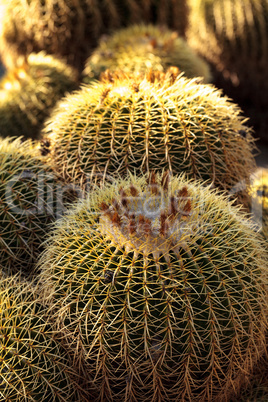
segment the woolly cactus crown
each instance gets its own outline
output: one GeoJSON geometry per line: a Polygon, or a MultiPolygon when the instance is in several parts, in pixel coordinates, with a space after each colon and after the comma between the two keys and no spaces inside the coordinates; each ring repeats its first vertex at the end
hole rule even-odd
{"type": "Polygon", "coordinates": [[[66,97],[55,109],[43,132],[43,136],[48,138],[51,144],[50,160],[53,168],[69,181],[74,181],[83,185],[99,176],[105,177],[115,174],[125,175],[127,172],[169,169],[172,173],[186,172],[191,177],[209,180],[222,189],[229,191],[240,181],[248,181],[250,173],[256,166],[252,153],[254,146],[251,131],[245,124],[246,119],[242,116],[239,107],[221,95],[220,91],[212,86],[199,84],[197,79],[187,79],[177,73],[177,69],[171,68],[168,73],[150,72],[146,78],[133,75],[106,72],[101,82],[95,82],[66,97]]]}
{"type": "Polygon", "coordinates": [[[42,52],[38,54],[30,54],[24,61],[20,61],[18,66],[7,72],[0,82],[0,135],[5,136],[11,136],[38,137],[41,128],[44,120],[48,115],[58,100],[68,92],[76,88],[77,86],[74,70],[63,62],[52,56],[46,55],[42,52]]]}
{"type": "Polygon", "coordinates": [[[131,177],[126,180],[118,180],[90,194],[57,223],[47,242],[47,248],[40,261],[41,271],[40,282],[43,286],[45,297],[51,300],[57,322],[75,333],[79,330],[83,348],[86,353],[85,364],[99,390],[96,400],[128,400],[134,398],[149,401],[156,399],[166,401],[181,399],[195,401],[219,400],[239,389],[245,375],[263,352],[265,343],[267,295],[264,288],[267,272],[267,261],[261,241],[244,215],[219,195],[197,183],[191,182],[182,177],[175,177],[170,180],[167,174],[159,176],[152,174],[148,177],[131,177]]]}
{"type": "Polygon", "coordinates": [[[119,69],[125,72],[144,72],[151,68],[156,71],[164,71],[171,66],[175,66],[185,73],[186,77],[204,77],[204,82],[209,82],[211,77],[208,65],[199,57],[194,53],[183,39],[179,37],[177,33],[161,27],[150,25],[135,25],[120,30],[111,37],[100,42],[99,46],[91,55],[86,62],[86,67],[84,71],[84,81],[88,83],[91,78],[99,78],[100,74],[107,69],[114,71],[119,69]]]}

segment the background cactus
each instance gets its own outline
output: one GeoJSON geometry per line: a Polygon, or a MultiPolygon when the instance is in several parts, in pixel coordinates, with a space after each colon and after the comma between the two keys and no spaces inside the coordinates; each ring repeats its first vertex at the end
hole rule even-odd
{"type": "Polygon", "coordinates": [[[262,232],[264,236],[268,242],[268,169],[263,168],[259,168],[252,176],[252,184],[250,190],[252,201],[252,206],[253,218],[257,221],[261,228],[262,232]]]}
{"type": "Polygon", "coordinates": [[[208,65],[201,58],[196,55],[182,38],[178,37],[177,33],[167,29],[151,25],[134,25],[116,32],[113,36],[100,42],[99,47],[91,54],[86,63],[86,67],[84,73],[84,81],[88,83],[91,78],[99,78],[101,73],[107,69],[114,71],[119,69],[125,72],[142,72],[151,68],[156,71],[164,71],[171,66],[177,66],[179,70],[184,72],[187,77],[204,77],[204,82],[209,82],[211,77],[208,65]]]}
{"type": "Polygon", "coordinates": [[[43,132],[43,136],[51,142],[50,164],[67,181],[74,181],[82,185],[99,175],[104,178],[109,175],[123,175],[128,172],[168,169],[174,173],[185,172],[192,177],[210,181],[223,190],[230,191],[240,181],[248,182],[250,173],[256,166],[252,153],[254,146],[250,130],[245,125],[245,118],[241,116],[239,107],[224,97],[213,86],[197,84],[197,80],[190,80],[178,75],[171,69],[166,75],[151,72],[146,79],[128,75],[107,73],[102,82],[95,82],[66,97],[55,109],[43,132]]]}
{"type": "Polygon", "coordinates": [[[167,173],[160,177],[153,174],[147,177],[116,180],[110,185],[89,194],[88,199],[82,201],[61,220],[57,221],[47,243],[47,248],[39,263],[41,267],[40,282],[43,286],[46,299],[50,294],[56,321],[75,333],[79,329],[86,355],[86,364],[99,390],[97,400],[190,401],[227,400],[233,393],[238,392],[244,377],[248,375],[254,363],[263,353],[265,346],[267,295],[265,288],[267,269],[267,259],[259,237],[243,214],[223,197],[197,183],[186,180],[182,177],[173,177],[170,182],[167,173]]]}
{"type": "Polygon", "coordinates": [[[19,281],[18,277],[12,279],[8,278],[4,279],[1,275],[0,284],[0,308],[1,312],[0,321],[0,395],[2,400],[18,402],[29,401],[53,401],[58,402],[63,401],[82,401],[81,393],[78,382],[79,377],[73,367],[67,350],[63,348],[61,340],[53,331],[46,317],[46,310],[37,300],[37,296],[31,284],[19,281]]]}
{"type": "Polygon", "coordinates": [[[188,38],[190,45],[208,60],[219,72],[216,85],[224,88],[225,92],[241,105],[243,109],[251,118],[251,122],[255,125],[258,135],[267,139],[268,125],[267,112],[268,68],[268,0],[190,0],[191,10],[189,20],[188,38]]]}
{"type": "Polygon", "coordinates": [[[20,139],[0,139],[0,223],[1,227],[0,236],[0,264],[7,273],[14,272],[20,270],[26,274],[30,272],[38,254],[41,250],[41,245],[48,230],[48,226],[56,217],[57,209],[61,204],[60,198],[56,200],[57,188],[61,184],[53,173],[50,167],[45,164],[41,157],[37,155],[30,141],[22,143],[20,139]]]}
{"type": "Polygon", "coordinates": [[[34,138],[38,137],[40,131],[44,120],[48,115],[58,100],[68,92],[78,87],[75,76],[74,71],[64,63],[54,57],[40,53],[29,55],[26,60],[21,66],[6,72],[0,83],[0,135],[5,136],[23,136],[26,138],[34,138]]]}
{"type": "Polygon", "coordinates": [[[186,27],[187,19],[187,8],[185,0],[179,0],[175,2],[171,0],[145,0],[134,1],[130,0],[119,1],[115,0],[110,1],[104,0],[75,0],[31,0],[26,2],[22,0],[2,0],[2,26],[0,34],[0,47],[3,59],[6,65],[12,66],[20,54],[27,54],[43,50],[47,53],[65,57],[70,64],[82,71],[84,62],[91,50],[95,47],[100,36],[118,27],[143,21],[168,25],[183,35],[186,27]]]}

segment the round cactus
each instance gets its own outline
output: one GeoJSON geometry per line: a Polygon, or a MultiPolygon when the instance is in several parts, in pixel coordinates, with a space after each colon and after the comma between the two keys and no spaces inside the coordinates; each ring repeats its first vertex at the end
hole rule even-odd
{"type": "Polygon", "coordinates": [[[70,91],[77,87],[74,71],[64,63],[53,57],[41,53],[29,55],[26,60],[21,66],[7,72],[2,78],[0,82],[0,135],[5,136],[21,136],[34,138],[38,137],[40,131],[44,120],[48,115],[58,100],[70,91]]]}
{"type": "Polygon", "coordinates": [[[170,0],[123,0],[97,0],[32,0],[28,1],[20,0],[2,0],[2,26],[0,32],[0,47],[3,59],[7,65],[12,66],[16,60],[19,54],[27,54],[43,50],[47,53],[65,57],[69,63],[82,70],[85,59],[96,45],[100,36],[122,26],[126,26],[132,23],[149,22],[167,25],[184,35],[187,22],[188,11],[185,0],[174,1],[170,0]]]}
{"type": "Polygon", "coordinates": [[[1,228],[0,235],[0,264],[4,267],[3,269],[8,273],[20,270],[25,273],[29,273],[34,263],[37,256],[41,250],[41,244],[44,240],[49,225],[55,218],[57,211],[61,205],[60,200],[56,200],[57,191],[57,184],[60,185],[50,167],[46,165],[32,144],[28,141],[22,143],[20,139],[0,139],[0,224],[1,228]]]}
{"type": "Polygon", "coordinates": [[[66,326],[75,333],[79,330],[83,345],[88,369],[99,389],[99,396],[96,400],[190,401],[227,400],[239,387],[265,348],[267,294],[265,286],[267,279],[267,259],[259,235],[241,211],[216,192],[195,182],[187,180],[182,176],[170,178],[166,173],[161,176],[152,173],[146,177],[121,179],[92,192],[55,224],[47,243],[47,248],[39,261],[41,273],[39,278],[47,298],[51,300],[55,315],[54,320],[60,325],[66,326]]]}
{"type": "Polygon", "coordinates": [[[67,350],[63,348],[62,342],[52,329],[46,316],[46,310],[36,299],[37,297],[32,285],[19,281],[18,277],[12,279],[0,277],[0,308],[1,312],[0,323],[0,336],[1,340],[0,351],[0,395],[2,400],[11,402],[36,401],[53,401],[57,402],[64,401],[81,401],[79,383],[79,375],[72,367],[72,363],[68,356],[67,350]]]}
{"type": "Polygon", "coordinates": [[[250,129],[244,124],[246,119],[240,115],[241,110],[211,85],[198,84],[197,79],[187,79],[177,74],[177,69],[171,68],[166,74],[151,72],[145,78],[132,75],[106,73],[102,82],[95,82],[66,97],[55,109],[42,134],[50,143],[50,164],[68,181],[74,181],[84,184],[100,176],[104,178],[108,175],[118,174],[123,175],[129,172],[168,169],[174,173],[186,172],[191,177],[208,180],[223,190],[230,191],[240,181],[248,182],[250,173],[255,169],[255,162],[252,153],[254,145],[250,129]]]}
{"type": "Polygon", "coordinates": [[[188,33],[189,44],[216,68],[220,72],[216,84],[224,87],[227,94],[237,101],[248,114],[261,130],[257,134],[267,137],[268,121],[267,117],[268,63],[268,4],[267,0],[190,0],[191,9],[188,33]]]}
{"type": "Polygon", "coordinates": [[[84,82],[88,82],[93,78],[99,78],[101,73],[107,69],[114,71],[119,69],[127,73],[142,72],[151,68],[156,71],[164,71],[171,66],[176,66],[190,78],[199,76],[204,78],[205,83],[210,81],[210,73],[208,65],[199,57],[194,53],[183,39],[177,36],[178,34],[167,29],[151,25],[134,25],[116,32],[110,39],[101,41],[99,47],[91,54],[86,63],[86,67],[84,71],[84,82]]]}

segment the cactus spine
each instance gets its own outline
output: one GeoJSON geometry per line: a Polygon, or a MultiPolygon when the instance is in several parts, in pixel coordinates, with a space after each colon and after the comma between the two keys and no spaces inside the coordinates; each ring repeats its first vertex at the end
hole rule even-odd
{"type": "Polygon", "coordinates": [[[151,68],[155,71],[164,71],[171,66],[177,66],[179,70],[184,72],[187,77],[204,77],[204,82],[209,82],[211,77],[208,65],[199,57],[194,53],[183,39],[179,37],[177,33],[165,28],[149,25],[134,25],[116,32],[110,39],[101,41],[99,47],[91,54],[86,63],[86,67],[84,73],[84,81],[88,83],[91,78],[99,78],[101,73],[107,69],[114,71],[119,69],[127,73],[140,72],[146,71],[151,68]]]}
{"type": "Polygon", "coordinates": [[[68,181],[75,181],[83,185],[98,175],[104,178],[110,175],[123,175],[129,172],[168,169],[174,173],[185,172],[191,177],[208,180],[223,190],[229,191],[240,181],[248,182],[250,173],[256,166],[252,153],[254,146],[250,130],[245,124],[246,119],[240,115],[241,110],[212,86],[199,84],[195,78],[191,80],[177,75],[177,71],[173,68],[167,74],[150,72],[146,78],[107,72],[102,82],[95,82],[66,97],[54,111],[43,132],[43,136],[48,137],[51,143],[50,161],[53,167],[68,181]]]}
{"type": "Polygon", "coordinates": [[[40,260],[41,272],[39,279],[52,303],[56,321],[74,331],[79,327],[86,356],[87,367],[99,389],[97,400],[190,401],[224,400],[237,391],[254,363],[264,351],[265,343],[267,295],[265,289],[267,262],[261,240],[243,214],[222,196],[182,177],[173,177],[170,181],[168,174],[157,176],[153,173],[146,177],[122,179],[91,193],[56,224],[47,243],[47,249],[40,260]]]}
{"type": "Polygon", "coordinates": [[[37,138],[45,119],[55,105],[57,101],[67,93],[77,87],[74,71],[64,63],[54,57],[41,53],[29,55],[24,63],[17,67],[7,72],[0,82],[0,134],[3,136],[23,136],[26,138],[37,138]]]}
{"type": "Polygon", "coordinates": [[[11,402],[38,401],[42,402],[49,401],[82,401],[78,384],[79,376],[72,367],[67,352],[63,347],[60,339],[53,331],[46,317],[46,310],[37,300],[37,296],[31,284],[21,281],[17,277],[12,279],[1,277],[0,283],[0,395],[2,400],[11,402]]]}
{"type": "Polygon", "coordinates": [[[44,163],[42,159],[35,150],[35,146],[29,141],[22,143],[20,139],[0,139],[0,223],[1,227],[0,236],[0,265],[2,265],[5,272],[10,273],[19,270],[26,274],[30,272],[38,254],[41,250],[41,244],[43,241],[49,225],[55,218],[56,212],[56,201],[53,199],[56,194],[57,183],[60,184],[57,180],[50,167],[44,163]]]}

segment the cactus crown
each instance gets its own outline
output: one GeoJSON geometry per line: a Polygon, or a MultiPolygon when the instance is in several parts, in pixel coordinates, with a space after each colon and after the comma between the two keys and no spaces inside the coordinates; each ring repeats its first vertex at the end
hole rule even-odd
{"type": "Polygon", "coordinates": [[[151,25],[134,25],[116,32],[113,36],[100,42],[99,46],[87,60],[84,72],[84,81],[88,83],[91,78],[99,78],[100,74],[107,69],[114,71],[119,69],[126,72],[144,72],[151,68],[156,71],[164,71],[171,66],[176,66],[190,78],[198,76],[203,77],[205,82],[210,82],[210,74],[208,65],[192,51],[184,40],[178,37],[178,34],[167,29],[151,25]]]}
{"type": "Polygon", "coordinates": [[[100,219],[101,230],[102,234],[110,237],[112,241],[118,244],[123,244],[128,252],[133,251],[136,256],[141,253],[145,256],[151,254],[157,259],[161,254],[168,260],[170,250],[176,251],[176,247],[187,247],[185,243],[188,237],[192,236],[198,220],[196,214],[198,215],[197,211],[192,211],[190,198],[191,197],[186,186],[175,193],[171,195],[169,190],[169,173],[165,174],[162,179],[160,185],[157,183],[155,174],[151,173],[148,179],[148,192],[139,193],[139,191],[133,184],[127,189],[120,189],[120,198],[117,200],[114,199],[110,207],[104,202],[101,203],[100,208],[103,213],[100,219]]]}

